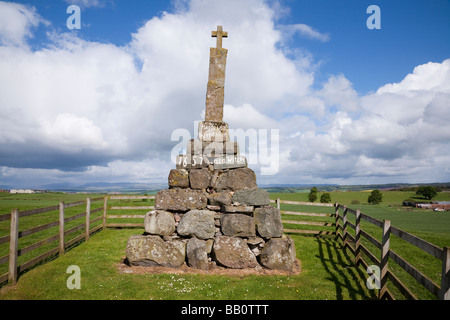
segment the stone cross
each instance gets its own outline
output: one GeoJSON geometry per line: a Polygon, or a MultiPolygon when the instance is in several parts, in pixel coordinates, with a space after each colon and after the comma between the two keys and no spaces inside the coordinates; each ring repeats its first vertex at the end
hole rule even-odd
{"type": "Polygon", "coordinates": [[[225,31],[224,33],[223,28],[222,26],[217,26],[217,31],[212,31],[212,37],[217,37],[216,46],[216,48],[222,48],[222,39],[223,37],[226,38],[228,37],[228,32],[225,31]]]}
{"type": "Polygon", "coordinates": [[[227,53],[227,49],[222,48],[222,37],[228,37],[228,33],[223,31],[222,26],[217,26],[217,31],[212,31],[212,36],[217,38],[216,48],[210,48],[210,57],[209,74],[207,87],[205,121],[214,122],[222,122],[223,116],[224,92],[225,76],[225,72],[227,53]]]}

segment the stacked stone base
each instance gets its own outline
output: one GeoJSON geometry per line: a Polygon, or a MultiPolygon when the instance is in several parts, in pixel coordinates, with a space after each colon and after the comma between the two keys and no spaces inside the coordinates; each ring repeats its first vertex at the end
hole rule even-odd
{"type": "Polygon", "coordinates": [[[147,213],[144,220],[145,233],[129,237],[126,253],[129,264],[139,266],[179,267],[185,264],[196,269],[210,270],[216,266],[236,269],[265,267],[274,270],[293,271],[298,269],[294,241],[289,237],[284,235],[280,211],[270,205],[268,192],[257,188],[255,172],[247,167],[245,157],[239,155],[239,148],[236,143],[229,143],[227,135],[227,127],[222,123],[201,123],[199,130],[200,140],[192,140],[187,155],[179,155],[176,169],[172,169],[168,177],[169,189],[162,190],[155,196],[155,210],[147,213]],[[219,133],[225,133],[225,138],[217,139],[219,133]],[[210,136],[215,137],[214,141],[208,141],[210,136]]]}
{"type": "Polygon", "coordinates": [[[271,206],[267,192],[257,188],[214,192],[210,194],[203,190],[197,190],[190,188],[173,188],[160,191],[157,195],[155,201],[156,210],[146,213],[144,221],[145,233],[129,237],[126,253],[129,264],[139,266],[179,267],[185,264],[194,268],[208,270],[218,266],[235,269],[264,267],[270,269],[292,271],[298,267],[293,240],[283,234],[280,211],[271,206]]]}

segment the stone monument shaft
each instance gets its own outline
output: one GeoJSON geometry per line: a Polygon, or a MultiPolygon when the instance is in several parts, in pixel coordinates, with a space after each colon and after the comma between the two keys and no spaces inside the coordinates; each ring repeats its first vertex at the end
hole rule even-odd
{"type": "Polygon", "coordinates": [[[216,48],[210,48],[210,55],[209,74],[207,87],[205,121],[219,122],[223,122],[224,89],[225,81],[225,73],[227,54],[227,49],[222,48],[222,37],[228,37],[228,33],[223,31],[222,26],[217,26],[217,31],[212,31],[212,37],[217,37],[216,48]]]}

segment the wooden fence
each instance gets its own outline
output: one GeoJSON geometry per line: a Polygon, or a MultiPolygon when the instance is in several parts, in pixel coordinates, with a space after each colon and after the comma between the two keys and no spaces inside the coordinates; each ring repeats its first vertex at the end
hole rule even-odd
{"type": "MultiPolygon", "coordinates": [[[[140,206],[118,205],[108,205],[109,200],[124,200],[155,199],[155,196],[105,196],[105,206],[107,212],[105,216],[105,220],[112,219],[140,219],[143,221],[145,214],[139,215],[134,214],[132,215],[125,214],[113,215],[109,214],[109,210],[150,210],[154,209],[154,206],[140,206]]],[[[324,227],[324,226],[329,227],[335,226],[334,220],[327,222],[308,221],[290,220],[282,220],[283,224],[304,225],[324,227]]],[[[271,203],[276,203],[279,210],[280,208],[280,204],[307,205],[312,206],[333,207],[333,204],[323,203],[301,202],[280,200],[279,198],[276,200],[270,200],[271,203]]],[[[297,212],[291,211],[281,211],[282,217],[284,218],[288,218],[288,216],[298,216],[321,217],[333,217],[336,215],[334,214],[297,212]]],[[[314,230],[286,229],[283,230],[287,233],[314,234],[334,234],[334,231],[314,230]]],[[[105,226],[108,227],[118,228],[123,227],[135,227],[144,228],[144,222],[136,223],[110,223],[106,222],[105,226]]]]}
{"type": "MultiPolygon", "coordinates": [[[[281,210],[283,224],[314,226],[317,230],[283,229],[287,233],[322,235],[333,235],[343,241],[343,248],[348,249],[353,253],[356,265],[362,264],[367,270],[369,266],[362,256],[364,253],[380,270],[380,282],[379,299],[394,298],[387,286],[387,278],[409,299],[418,299],[415,295],[401,282],[388,266],[391,259],[417,280],[422,285],[435,296],[444,300],[450,300],[450,247],[441,248],[391,225],[389,220],[381,221],[362,213],[338,204],[325,204],[278,200],[271,200],[280,210],[281,204],[335,207],[334,213],[316,213],[281,210]],[[390,248],[390,237],[391,233],[443,262],[440,287],[390,248]],[[365,220],[382,229],[382,237],[381,242],[361,228],[361,220],[365,220]],[[381,255],[379,259],[365,246],[361,242],[361,235],[381,251],[381,255]],[[324,222],[298,220],[298,216],[328,219],[324,222]],[[349,214],[355,215],[355,224],[349,221],[349,214]],[[333,231],[324,230],[324,227],[335,227],[333,231]],[[296,220],[285,220],[290,216],[295,216],[296,220]],[[349,227],[354,230],[354,236],[348,231],[349,227]],[[338,211],[342,209],[342,216],[338,211]]],[[[63,255],[68,247],[83,239],[87,241],[92,233],[108,227],[116,228],[125,227],[143,227],[144,223],[108,223],[107,219],[143,219],[144,215],[137,214],[127,215],[122,214],[112,215],[108,214],[108,210],[152,210],[154,206],[139,206],[119,205],[121,200],[138,200],[145,201],[156,196],[106,196],[101,198],[91,199],[66,204],[62,202],[55,206],[22,211],[15,209],[11,211],[11,215],[0,215],[0,221],[11,219],[10,235],[0,237],[0,244],[9,242],[10,246],[8,255],[0,257],[0,264],[9,263],[9,271],[0,276],[0,283],[8,281],[15,283],[19,273],[55,255],[63,255]],[[58,220],[47,223],[19,232],[19,218],[44,213],[59,210],[58,220]],[[22,248],[18,248],[18,239],[58,226],[58,233],[47,238],[28,245],[22,248]],[[58,246],[40,254],[28,261],[18,265],[18,257],[55,241],[58,240],[58,246]],[[65,209],[86,204],[86,211],[67,217],[65,213],[65,209]],[[65,223],[85,217],[83,223],[67,229],[65,223]],[[85,232],[67,241],[64,237],[84,228],[85,232]],[[103,205],[91,211],[91,203],[103,200],[103,205]],[[102,211],[101,215],[91,220],[91,214],[102,211]],[[101,224],[91,229],[91,224],[102,219],[101,224]],[[119,200],[119,203],[107,204],[111,200],[119,200]]]]}
{"type": "Polygon", "coordinates": [[[103,215],[91,220],[91,214],[100,211],[104,211],[104,206],[91,210],[91,203],[103,200],[103,198],[92,199],[88,198],[86,200],[70,203],[60,202],[58,205],[47,207],[22,211],[15,209],[11,210],[11,215],[0,215],[0,221],[10,220],[10,235],[0,237],[0,244],[9,243],[9,252],[7,255],[0,257],[0,265],[9,263],[8,272],[4,274],[0,275],[0,284],[9,281],[15,284],[20,273],[55,255],[63,255],[68,247],[84,239],[88,241],[91,234],[103,227],[102,223],[98,226],[91,228],[91,224],[102,219],[103,215]],[[53,221],[34,227],[25,230],[19,231],[19,218],[51,212],[52,211],[58,212],[58,220],[53,221]],[[46,230],[58,226],[58,233],[51,236],[45,239],[29,244],[25,247],[19,248],[19,239],[20,239],[46,230]],[[18,266],[18,257],[30,252],[58,240],[58,246],[36,256],[18,266]],[[86,204],[86,211],[69,217],[65,215],[65,209],[86,204]],[[68,222],[85,217],[83,223],[67,229],[65,226],[68,222]],[[83,228],[85,229],[84,233],[66,241],[65,237],[83,228]]]}
{"type": "Polygon", "coordinates": [[[417,298],[402,282],[392,271],[389,267],[390,260],[396,263],[415,279],[421,285],[439,299],[446,300],[450,300],[450,247],[441,248],[409,233],[392,226],[390,220],[379,220],[364,214],[357,210],[356,211],[337,203],[335,204],[336,234],[336,238],[342,239],[344,248],[348,248],[353,254],[357,265],[361,264],[367,269],[370,265],[363,259],[362,254],[365,254],[375,265],[379,267],[380,272],[378,280],[379,286],[379,299],[394,299],[394,297],[388,288],[387,283],[388,278],[407,299],[417,300],[417,298]],[[435,283],[405,259],[391,249],[390,244],[391,234],[392,234],[414,246],[421,249],[428,254],[438,259],[442,262],[441,282],[440,286],[435,283]],[[381,242],[367,232],[361,229],[361,220],[364,220],[378,227],[382,230],[382,237],[381,242]],[[379,258],[361,243],[361,235],[382,252],[379,258]],[[355,224],[350,223],[348,214],[355,215],[355,224]],[[354,230],[354,237],[348,230],[349,227],[354,230]],[[342,210],[342,215],[338,214],[340,209],[342,210]]]}
{"type": "Polygon", "coordinates": [[[144,214],[140,215],[132,214],[134,215],[126,215],[122,214],[114,215],[109,215],[107,212],[110,210],[134,210],[132,211],[141,210],[150,210],[154,209],[154,206],[142,206],[116,205],[112,205],[108,206],[108,200],[142,200],[155,199],[155,196],[150,196],[145,195],[141,196],[105,196],[105,200],[104,204],[105,210],[105,226],[108,227],[118,228],[125,227],[144,227],[144,223],[143,220],[145,216],[144,214]],[[116,223],[107,223],[106,220],[109,219],[135,219],[138,218],[143,222],[137,223],[122,223],[124,222],[116,223]]]}
{"type": "MultiPolygon", "coordinates": [[[[294,211],[280,210],[282,217],[282,223],[285,224],[295,225],[310,226],[314,226],[315,230],[308,229],[306,230],[302,229],[298,229],[284,228],[285,233],[305,234],[320,235],[331,235],[335,234],[335,231],[323,230],[323,228],[317,228],[320,227],[331,227],[335,226],[334,220],[330,220],[328,218],[334,218],[335,214],[333,213],[330,214],[326,213],[318,213],[302,212],[294,211]],[[323,221],[297,220],[288,220],[289,216],[293,216],[312,217],[321,217],[329,221],[321,222],[323,221]]],[[[333,204],[325,203],[302,202],[283,200],[277,199],[275,200],[271,200],[271,203],[276,203],[277,208],[281,210],[281,204],[298,205],[314,206],[325,207],[333,207],[333,204]]]]}

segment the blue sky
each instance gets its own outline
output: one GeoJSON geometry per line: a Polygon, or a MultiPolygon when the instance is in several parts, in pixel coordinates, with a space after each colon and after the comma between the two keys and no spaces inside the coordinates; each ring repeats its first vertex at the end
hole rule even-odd
{"type": "MultiPolygon", "coordinates": [[[[346,0],[342,1],[324,0],[310,1],[287,0],[278,2],[283,6],[283,13],[276,19],[275,24],[292,24],[301,23],[311,26],[318,31],[329,35],[330,40],[321,42],[295,35],[289,41],[290,47],[306,49],[318,60],[322,62],[318,79],[326,80],[328,75],[343,73],[353,84],[355,89],[362,94],[375,90],[386,83],[401,81],[406,74],[410,73],[415,66],[431,61],[442,61],[448,58],[450,50],[450,2],[445,0],[423,1],[425,0],[366,1],[346,0]],[[382,27],[378,30],[369,30],[366,26],[366,21],[370,15],[365,10],[372,4],[378,5],[381,10],[382,27]]],[[[178,9],[174,1],[144,1],[140,0],[124,1],[117,0],[103,1],[97,6],[86,6],[81,2],[73,1],[36,0],[17,2],[35,6],[43,17],[52,22],[52,28],[66,32],[67,8],[70,3],[80,4],[82,12],[82,29],[76,32],[79,37],[87,40],[114,44],[118,46],[124,46],[130,42],[132,33],[136,32],[147,20],[155,16],[161,16],[163,12],[172,12],[178,9]]],[[[41,25],[30,43],[36,46],[41,46],[47,42],[45,34],[49,29],[41,25]]]]}
{"type": "Polygon", "coordinates": [[[192,134],[204,111],[204,95],[206,89],[209,47],[216,43],[209,36],[216,25],[223,24],[229,35],[223,44],[229,50],[225,99],[225,119],[232,128],[247,130],[279,130],[278,174],[264,175],[259,170],[265,164],[255,163],[253,167],[261,183],[326,183],[351,184],[450,181],[449,127],[450,73],[450,2],[445,0],[423,1],[396,1],[198,0],[148,1],[98,0],[30,0],[0,2],[0,127],[0,186],[35,187],[53,183],[81,184],[96,181],[165,182],[172,164],[170,156],[177,141],[171,140],[174,130],[185,128],[192,134]],[[66,9],[71,3],[81,7],[81,30],[68,30],[66,9]],[[369,30],[366,25],[369,5],[378,5],[381,11],[381,29],[369,30]]]}
{"type": "Polygon", "coordinates": [[[410,73],[415,66],[431,61],[442,61],[448,58],[450,50],[450,39],[450,1],[409,1],[405,0],[383,1],[320,1],[286,1],[285,4],[292,4],[290,14],[286,18],[287,23],[304,23],[330,35],[330,40],[324,43],[316,42],[307,42],[303,39],[296,39],[295,46],[304,46],[319,59],[325,61],[321,71],[325,74],[332,74],[343,73],[351,81],[358,92],[363,93],[374,90],[386,83],[401,81],[406,74],[410,73]],[[366,20],[371,15],[366,13],[367,7],[373,4],[378,5],[381,10],[381,30],[369,30],[366,26],[366,20]]]}

